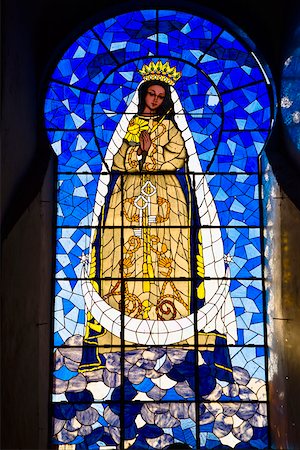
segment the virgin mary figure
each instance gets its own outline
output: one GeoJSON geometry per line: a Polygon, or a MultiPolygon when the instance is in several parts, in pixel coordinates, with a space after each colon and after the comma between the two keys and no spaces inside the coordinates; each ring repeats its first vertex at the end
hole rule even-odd
{"type": "Polygon", "coordinates": [[[215,363],[220,372],[218,377],[228,377],[231,371],[226,342],[234,343],[236,339],[236,324],[234,310],[229,290],[228,266],[224,260],[224,253],[217,212],[197,155],[194,142],[174,85],[183,75],[168,63],[157,62],[146,65],[139,71],[143,79],[134,95],[111,140],[106,153],[105,162],[109,173],[104,169],[99,179],[92,225],[95,231],[91,239],[89,263],[83,266],[83,293],[85,298],[87,315],[81,371],[98,369],[105,361],[96,348],[107,332],[119,339],[123,325],[125,342],[146,345],[188,344],[194,342],[195,329],[198,329],[198,342],[221,343],[222,350],[215,351],[215,363]]]}

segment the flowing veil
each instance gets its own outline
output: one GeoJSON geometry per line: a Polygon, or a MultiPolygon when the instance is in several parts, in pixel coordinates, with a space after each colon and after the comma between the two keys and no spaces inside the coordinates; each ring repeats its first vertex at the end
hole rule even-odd
{"type": "MultiPolygon", "coordinates": [[[[184,139],[188,157],[187,160],[189,176],[195,181],[195,193],[201,226],[204,265],[205,271],[205,303],[202,308],[186,317],[168,321],[141,319],[125,316],[121,317],[121,312],[107,304],[95,289],[88,277],[89,271],[89,261],[84,263],[82,269],[82,290],[85,300],[86,308],[101,325],[116,336],[120,336],[121,329],[124,325],[125,341],[143,345],[166,345],[180,342],[194,335],[195,329],[194,321],[196,317],[198,330],[206,332],[215,331],[226,335],[228,344],[234,344],[237,339],[237,330],[235,313],[229,289],[230,281],[230,274],[224,260],[224,250],[219,220],[215,203],[211,194],[206,177],[202,170],[192,134],[190,130],[179,98],[175,89],[171,86],[171,97],[174,103],[175,121],[184,139]]],[[[100,215],[108,190],[110,175],[107,170],[111,170],[114,156],[122,144],[129,122],[138,111],[138,89],[137,89],[115,130],[108,146],[105,156],[106,168],[104,164],[99,178],[92,221],[92,227],[97,227],[100,215]]]]}

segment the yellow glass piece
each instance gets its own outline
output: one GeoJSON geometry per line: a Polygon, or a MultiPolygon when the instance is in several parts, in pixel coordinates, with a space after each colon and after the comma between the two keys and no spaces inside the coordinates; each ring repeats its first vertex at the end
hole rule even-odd
{"type": "Polygon", "coordinates": [[[199,230],[198,237],[200,243],[198,246],[197,265],[197,273],[200,277],[204,277],[204,267],[203,254],[202,241],[202,237],[201,230],[199,230]]]}
{"type": "Polygon", "coordinates": [[[99,293],[99,285],[97,281],[93,280],[91,280],[91,283],[97,293],[99,293]]]}
{"type": "Polygon", "coordinates": [[[177,71],[176,67],[170,67],[168,60],[163,64],[159,59],[156,63],[152,61],[148,65],[144,64],[142,68],[139,72],[145,81],[150,80],[158,80],[163,81],[168,84],[173,86],[180,79],[182,75],[181,71],[177,71]]]}
{"type": "Polygon", "coordinates": [[[138,117],[136,117],[130,121],[128,126],[126,136],[125,134],[125,139],[129,142],[133,142],[137,144],[139,143],[140,135],[142,131],[148,131],[148,125],[149,125],[148,121],[138,117]]]}
{"type": "Polygon", "coordinates": [[[89,276],[90,278],[94,278],[96,275],[96,250],[94,246],[92,248],[91,254],[91,258],[90,269],[89,276]]]}
{"type": "MultiPolygon", "coordinates": [[[[150,233],[148,229],[144,229],[143,231],[144,237],[144,257],[143,270],[143,274],[144,278],[154,278],[154,272],[152,263],[151,248],[150,237],[150,233]]],[[[146,292],[150,292],[150,281],[148,280],[144,280],[144,291],[146,292]]]]}
{"type": "MultiPolygon", "coordinates": [[[[97,345],[97,339],[105,335],[107,331],[105,328],[96,321],[90,311],[87,311],[86,322],[84,341],[85,344],[93,345],[97,345]],[[91,336],[91,331],[95,332],[91,336]]],[[[83,372],[87,370],[95,370],[98,368],[100,368],[99,363],[101,364],[101,360],[99,357],[98,348],[96,352],[98,362],[86,365],[82,365],[80,369],[79,367],[79,372],[83,372]]]]}
{"type": "Polygon", "coordinates": [[[199,286],[198,285],[197,292],[197,297],[200,299],[204,299],[205,297],[205,293],[204,284],[203,280],[199,286]]]}
{"type": "Polygon", "coordinates": [[[215,366],[221,369],[225,370],[229,372],[233,372],[233,371],[232,369],[216,363],[214,363],[215,366]]]}
{"type": "Polygon", "coordinates": [[[149,301],[148,299],[146,300],[142,303],[143,309],[143,319],[147,319],[149,318],[149,314],[150,308],[149,301]]]}
{"type": "MultiPolygon", "coordinates": [[[[215,345],[217,335],[212,333],[207,333],[199,332],[198,335],[198,343],[200,347],[205,346],[205,349],[209,349],[209,346],[212,350],[215,345]]],[[[203,350],[202,348],[201,350],[203,350]]]]}

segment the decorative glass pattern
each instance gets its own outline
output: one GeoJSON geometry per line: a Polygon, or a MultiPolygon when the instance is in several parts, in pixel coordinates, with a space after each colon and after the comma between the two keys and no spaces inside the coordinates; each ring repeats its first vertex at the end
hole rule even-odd
{"type": "Polygon", "coordinates": [[[219,22],[180,11],[162,10],[145,10],[126,13],[100,23],[80,36],[66,51],[53,72],[45,100],[45,125],[50,143],[58,158],[57,189],[57,231],[54,310],[53,444],[70,450],[125,449],[166,449],[181,442],[194,449],[219,448],[269,448],[267,410],[265,312],[262,247],[263,237],[260,156],[272,129],[274,94],[268,69],[254,53],[250,42],[219,22]]]}

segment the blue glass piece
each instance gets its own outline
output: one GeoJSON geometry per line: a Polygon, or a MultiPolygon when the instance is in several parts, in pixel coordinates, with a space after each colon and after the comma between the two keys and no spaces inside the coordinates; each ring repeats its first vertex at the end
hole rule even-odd
{"type": "Polygon", "coordinates": [[[259,129],[269,130],[270,126],[271,118],[270,102],[268,88],[264,82],[253,85],[238,89],[234,88],[227,93],[225,91],[222,95],[222,99],[224,103],[224,128],[225,131],[236,130],[261,130],[259,129]],[[254,109],[253,105],[256,105],[254,109]]]}
{"type": "Polygon", "coordinates": [[[141,80],[141,76],[137,71],[142,68],[144,61],[142,60],[137,60],[122,66],[116,71],[109,76],[104,82],[99,85],[99,89],[95,101],[94,111],[95,117],[95,127],[104,125],[100,115],[104,114],[108,117],[111,117],[115,122],[114,129],[121,118],[116,113],[123,113],[129,104],[136,89],[141,80]]]}
{"type": "Polygon", "coordinates": [[[91,235],[91,229],[80,228],[78,230],[71,228],[62,229],[58,228],[57,235],[57,253],[56,276],[58,278],[76,278],[81,276],[82,266],[81,260],[83,253],[88,255],[91,235]]]}
{"type": "Polygon", "coordinates": [[[256,352],[256,353],[258,357],[260,356],[264,356],[265,354],[265,349],[262,347],[257,347],[256,352]]]}
{"type": "MultiPolygon", "coordinates": [[[[136,391],[129,381],[127,379],[124,381],[125,399],[125,400],[130,401],[136,396],[136,391]]],[[[112,396],[112,401],[114,401],[119,402],[121,398],[121,389],[122,388],[118,387],[113,391],[112,396]]]]}
{"type": "Polygon", "coordinates": [[[260,345],[264,345],[263,330],[263,314],[262,291],[262,286],[261,281],[243,280],[231,280],[230,289],[231,296],[236,312],[238,328],[238,338],[237,345],[241,345],[245,343],[249,344],[260,345]]]}
{"type": "Polygon", "coordinates": [[[169,401],[183,400],[183,397],[177,393],[175,389],[173,388],[169,389],[168,389],[167,393],[161,398],[166,401],[168,400],[169,401]]]}
{"type": "Polygon", "coordinates": [[[70,404],[54,404],[53,407],[53,416],[58,419],[63,419],[67,420],[72,418],[75,416],[76,412],[75,408],[70,404]]]}
{"type": "MultiPolygon", "coordinates": [[[[251,238],[250,233],[252,229],[244,228],[227,228],[225,234],[223,229],[224,243],[224,251],[225,255],[228,255],[229,259],[230,277],[254,277],[250,270],[257,266],[261,277],[261,264],[260,241],[260,235],[251,238]]],[[[220,200],[217,195],[216,199],[220,200]]],[[[225,197],[223,201],[227,200],[225,197]]]]}
{"type": "Polygon", "coordinates": [[[94,400],[92,393],[86,389],[82,390],[84,391],[78,392],[66,392],[66,396],[69,402],[74,403],[83,403],[91,405],[94,400]]]}
{"type": "Polygon", "coordinates": [[[77,372],[72,371],[67,368],[66,366],[62,366],[61,368],[53,372],[54,376],[59,379],[64,380],[69,380],[74,377],[77,376],[77,372]]]}
{"type": "Polygon", "coordinates": [[[54,341],[54,346],[58,347],[64,344],[64,340],[61,337],[59,333],[60,332],[55,332],[54,334],[53,343],[54,341]]]}
{"type": "Polygon", "coordinates": [[[190,447],[191,448],[195,448],[196,443],[195,434],[195,428],[191,429],[193,430],[189,429],[184,430],[185,441],[190,447]]]}
{"type": "Polygon", "coordinates": [[[78,314],[78,324],[85,324],[85,312],[84,310],[80,310],[78,314]]]}
{"type": "Polygon", "coordinates": [[[85,441],[85,442],[88,446],[88,450],[97,450],[102,447],[115,445],[115,442],[109,433],[103,428],[99,427],[95,429],[89,434],[84,437],[85,441]]]}
{"type": "Polygon", "coordinates": [[[217,85],[220,92],[234,89],[238,86],[243,86],[264,80],[264,76],[256,60],[248,49],[245,48],[239,41],[226,31],[224,31],[208,50],[208,52],[200,58],[199,66],[210,76],[214,76],[214,81],[217,85]]]}
{"type": "Polygon", "coordinates": [[[126,426],[128,427],[130,426],[131,427],[135,422],[137,415],[141,412],[142,404],[125,404],[124,409],[124,414],[126,418],[126,426]]]}
{"type": "Polygon", "coordinates": [[[217,446],[219,442],[219,440],[215,435],[214,437],[213,433],[208,433],[209,437],[210,436],[207,440],[204,445],[204,447],[201,447],[201,450],[204,449],[215,449],[217,446]]]}
{"type": "Polygon", "coordinates": [[[252,319],[252,323],[262,323],[263,321],[263,314],[259,314],[255,315],[252,319]]]}
{"type": "Polygon", "coordinates": [[[269,132],[265,131],[265,132],[260,131],[226,132],[224,131],[221,136],[221,139],[214,159],[210,167],[211,172],[225,172],[233,171],[236,167],[242,172],[258,172],[258,160],[257,155],[259,155],[266,144],[269,132]]]}
{"type": "Polygon", "coordinates": [[[219,34],[221,30],[220,27],[205,19],[186,13],[174,11],[158,11],[158,53],[172,57],[182,58],[187,61],[195,64],[211,44],[211,43],[219,34]]]}
{"type": "Polygon", "coordinates": [[[262,449],[267,449],[268,447],[268,436],[267,427],[257,428],[259,427],[254,427],[254,431],[253,436],[250,442],[253,447],[253,448],[262,449]]]}
{"type": "Polygon", "coordinates": [[[219,215],[221,225],[237,225],[250,225],[259,226],[260,222],[259,215],[259,202],[257,198],[256,187],[258,183],[258,179],[257,175],[216,175],[209,178],[209,185],[213,196],[217,195],[221,187],[228,196],[227,200],[223,201],[216,200],[216,205],[219,215]]]}
{"type": "Polygon", "coordinates": [[[137,431],[137,426],[134,424],[133,423],[130,427],[126,426],[124,429],[124,436],[125,440],[130,440],[136,437],[137,431]]]}
{"type": "Polygon", "coordinates": [[[174,427],[172,431],[173,431],[173,434],[175,441],[185,442],[185,436],[184,432],[181,427],[174,427]]]}
{"type": "Polygon", "coordinates": [[[58,172],[67,171],[87,172],[90,171],[99,171],[102,163],[97,144],[93,132],[83,131],[80,130],[76,131],[48,131],[48,137],[52,147],[58,156],[58,172]]]}
{"type": "Polygon", "coordinates": [[[261,345],[261,336],[258,336],[254,331],[246,330],[248,329],[244,330],[243,329],[244,343],[247,345],[261,345]]]}
{"type": "Polygon", "coordinates": [[[134,384],[131,386],[135,387],[133,388],[140,392],[149,392],[154,386],[154,384],[149,378],[145,377],[145,378],[142,382],[138,384],[134,384]]]}
{"type": "Polygon", "coordinates": [[[64,299],[63,303],[64,313],[66,316],[74,307],[73,303],[72,303],[68,300],[64,299]]]}
{"type": "Polygon", "coordinates": [[[243,328],[248,329],[250,327],[252,316],[252,314],[250,313],[244,312],[239,318],[238,324],[239,328],[243,328]]]}
{"type": "Polygon", "coordinates": [[[120,63],[142,56],[147,56],[156,53],[156,41],[150,38],[156,33],[156,11],[135,11],[115,17],[95,26],[94,31],[101,39],[104,45],[107,49],[112,58],[120,63]]]}
{"type": "Polygon", "coordinates": [[[163,434],[162,429],[155,425],[146,424],[141,428],[139,430],[140,434],[145,437],[148,438],[154,438],[158,437],[163,434]]]}
{"type": "Polygon", "coordinates": [[[77,39],[69,48],[65,53],[53,73],[52,78],[57,81],[60,81],[69,85],[89,90],[95,92],[99,83],[110,71],[114,69],[116,65],[116,61],[107,54],[107,50],[104,45],[100,41],[97,35],[96,36],[91,29],[77,39]]]}
{"type": "Polygon", "coordinates": [[[94,94],[88,93],[75,88],[52,82],[49,86],[46,97],[45,106],[45,119],[47,122],[47,128],[54,128],[63,130],[67,129],[80,130],[78,129],[92,130],[92,126],[91,119],[92,109],[91,105],[94,98],[94,94]]]}
{"type": "Polygon", "coordinates": [[[91,215],[93,210],[97,186],[98,175],[84,174],[73,175],[71,174],[60,174],[58,181],[59,186],[57,195],[58,203],[61,212],[58,216],[57,221],[58,226],[79,226],[90,225],[92,220],[91,215]]]}

